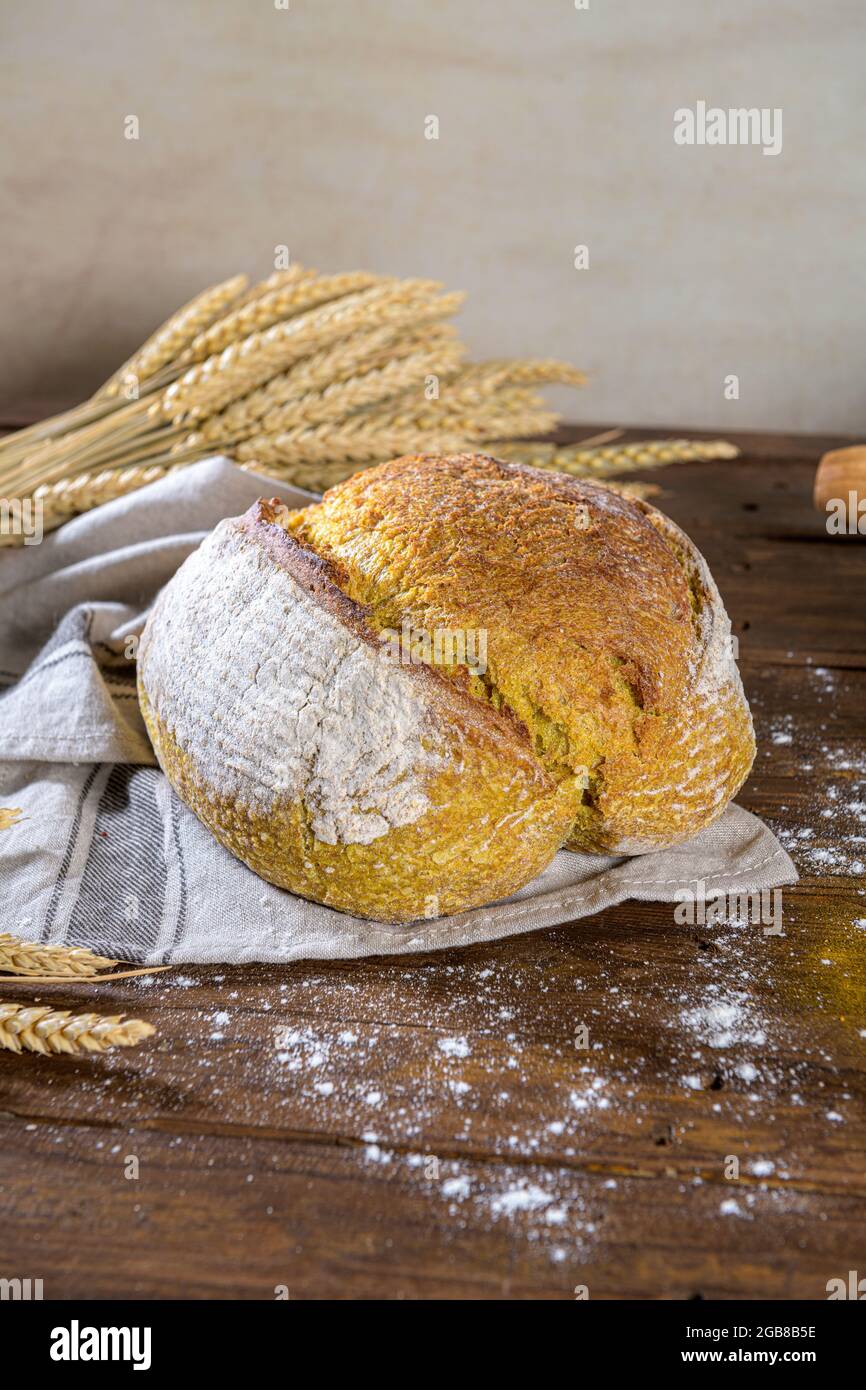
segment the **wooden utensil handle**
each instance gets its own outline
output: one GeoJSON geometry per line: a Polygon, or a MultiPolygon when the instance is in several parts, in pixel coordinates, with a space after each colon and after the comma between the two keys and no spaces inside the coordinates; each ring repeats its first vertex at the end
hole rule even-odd
{"type": "Polygon", "coordinates": [[[828,452],[821,459],[816,473],[813,496],[814,506],[826,515],[828,533],[866,536],[866,445],[857,445],[828,452]]]}

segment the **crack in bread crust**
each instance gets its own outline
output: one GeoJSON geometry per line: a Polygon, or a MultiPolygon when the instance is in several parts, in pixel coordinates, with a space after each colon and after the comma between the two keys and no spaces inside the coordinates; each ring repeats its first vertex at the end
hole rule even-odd
{"type": "MultiPolygon", "coordinates": [[[[354,600],[347,591],[349,582],[346,567],[319,554],[312,545],[285,528],[280,522],[287,511],[277,498],[267,502],[260,499],[237,521],[238,529],[251,537],[269,553],[269,557],[315,598],[322,610],[331,614],[362,641],[377,651],[382,651],[381,634],[372,623],[369,607],[354,600]]],[[[460,683],[449,679],[436,667],[422,662],[404,667],[408,678],[427,688],[430,697],[440,702],[451,717],[478,724],[493,736],[513,746],[511,751],[524,753],[531,749],[531,738],[526,726],[510,708],[479,704],[460,683]]]]}
{"type": "Polygon", "coordinates": [[[569,847],[639,853],[687,838],[720,814],[747,774],[754,752],[750,717],[729,645],[729,622],[705,562],[687,537],[658,511],[581,480],[471,454],[451,457],[411,456],[356,475],[286,522],[295,535],[340,566],[343,589],[365,605],[375,626],[399,627],[404,618],[420,628],[485,628],[490,668],[484,680],[467,680],[464,671],[445,672],[480,698],[508,711],[525,727],[538,757],[561,784],[571,774],[576,819],[569,847]]]}
{"type": "Polygon", "coordinates": [[[660,513],[588,483],[475,455],[408,457],[356,475],[297,514],[272,498],[219,525],[160,594],[139,647],[140,704],[160,763],[181,798],[225,846],[265,879],[352,915],[399,922],[452,913],[509,895],[542,870],[561,846],[598,852],[641,853],[687,837],[720,814],[748,772],[754,749],[750,717],[729,645],[730,625],[706,563],[686,536],[660,513]],[[395,660],[383,638],[405,621],[418,630],[483,631],[487,640],[484,668],[457,658],[395,660]]]}
{"type": "Polygon", "coordinates": [[[178,794],[224,845],[262,876],[291,891],[357,915],[394,922],[441,915],[509,895],[548,864],[568,832],[569,812],[554,783],[508,716],[477,702],[430,667],[396,665],[366,621],[363,609],[338,588],[335,567],[299,544],[275,523],[271,504],[260,504],[240,519],[221,523],[162,592],[149,618],[139,651],[139,699],[159,761],[178,794]]]}

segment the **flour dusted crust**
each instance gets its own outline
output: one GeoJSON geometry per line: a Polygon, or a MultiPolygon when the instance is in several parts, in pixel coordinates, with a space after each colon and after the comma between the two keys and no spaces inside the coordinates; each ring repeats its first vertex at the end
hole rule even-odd
{"type": "Polygon", "coordinates": [[[292,891],[356,915],[397,922],[451,913],[508,895],[540,871],[560,847],[629,854],[646,852],[691,836],[721,813],[746,776],[755,752],[750,717],[731,650],[729,621],[705,562],[688,538],[660,512],[589,483],[476,455],[404,458],[354,476],[303,512],[289,513],[275,500],[220,524],[163,591],[149,619],[139,653],[139,698],[160,763],[182,799],[229,849],[263,877],[292,891]],[[414,630],[484,631],[487,669],[400,663],[382,639],[407,622],[414,630]]]}
{"type": "Polygon", "coordinates": [[[260,875],[282,887],[352,913],[394,922],[438,915],[509,894],[548,863],[568,831],[568,810],[556,785],[535,760],[521,730],[506,716],[476,703],[431,668],[396,663],[366,621],[363,609],[339,590],[332,567],[298,544],[278,523],[279,504],[259,503],[243,517],[222,522],[162,592],[148,620],[139,653],[139,699],[159,761],[180,796],[226,846],[260,875]]]}
{"type": "MultiPolygon", "coordinates": [[[[307,587],[276,561],[266,530],[260,540],[250,526],[225,521],[181,569],[154,617],[142,657],[143,682],[154,710],[217,796],[240,801],[266,816],[281,799],[304,797],[313,834],[321,841],[369,844],[391,828],[416,822],[429,805],[425,789],[429,772],[442,766],[445,750],[417,684],[389,666],[334,603],[322,602],[322,585],[307,587]]],[[[292,544],[279,532],[280,543],[287,548],[292,544]]]]}

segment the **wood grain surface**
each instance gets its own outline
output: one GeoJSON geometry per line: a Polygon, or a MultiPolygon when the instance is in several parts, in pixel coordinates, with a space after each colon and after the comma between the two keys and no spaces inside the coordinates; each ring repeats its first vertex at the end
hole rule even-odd
{"type": "MultiPolygon", "coordinates": [[[[818,457],[845,440],[746,435],[741,461],[672,466],[651,475],[665,490],[656,502],[689,532],[711,563],[740,641],[740,665],[756,719],[759,753],[740,802],[772,824],[798,865],[802,880],[784,891],[784,936],[747,924],[677,925],[670,905],[629,903],[587,919],[504,942],[407,958],[284,967],[190,968],[113,984],[4,989],[7,997],[133,1013],[157,1024],[158,1037],[125,1054],[81,1060],[0,1054],[0,1276],[43,1278],[46,1298],[274,1298],[283,1285],[291,1298],[572,1298],[583,1285],[591,1298],[826,1298],[827,1280],[866,1266],[866,544],[829,535],[809,500],[818,457]]],[[[635,429],[632,439],[684,433],[635,429]]],[[[597,431],[588,425],[561,435],[572,440],[597,431]]]]}

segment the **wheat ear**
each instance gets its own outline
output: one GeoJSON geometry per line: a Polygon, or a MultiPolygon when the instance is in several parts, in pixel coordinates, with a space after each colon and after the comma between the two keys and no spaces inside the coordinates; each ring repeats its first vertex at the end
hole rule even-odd
{"type": "Polygon", "coordinates": [[[320,392],[359,373],[361,369],[372,370],[421,350],[441,350],[444,358],[450,359],[452,346],[460,344],[453,324],[437,322],[423,323],[423,312],[413,328],[388,325],[357,333],[302,358],[287,370],[275,376],[258,388],[234,401],[223,410],[202,421],[198,429],[186,435],[177,448],[207,444],[214,445],[226,440],[241,440],[261,431],[260,423],[271,411],[311,393],[320,392]]]}
{"type": "Polygon", "coordinates": [[[266,329],[281,321],[330,301],[386,282],[386,277],[364,272],[351,272],[299,280],[273,290],[238,307],[198,335],[179,359],[180,364],[201,362],[238,340],[266,329]]]}
{"type": "Polygon", "coordinates": [[[103,1052],[111,1048],[135,1045],[156,1031],[151,1024],[137,1019],[124,1020],[122,1015],[108,1016],[91,1013],[74,1014],[70,1011],[56,1011],[47,1006],[21,1005],[0,1001],[0,1047],[17,1053],[28,1051],[46,1054],[82,1054],[88,1052],[103,1052]]]}
{"type": "MultiPolygon", "coordinates": [[[[270,410],[260,423],[262,433],[268,435],[343,419],[357,410],[382,402],[414,385],[421,400],[423,384],[430,376],[455,368],[464,352],[462,344],[454,343],[433,353],[421,352],[393,360],[385,366],[331,385],[322,392],[312,392],[270,410]]],[[[256,440],[241,443],[234,451],[235,458],[244,461],[256,456],[256,440]]]]}
{"type": "Polygon", "coordinates": [[[304,279],[309,279],[318,276],[319,271],[294,263],[286,269],[272,273],[267,279],[257,282],[241,294],[235,302],[233,308],[239,308],[256,299],[304,279]]]}
{"type": "Polygon", "coordinates": [[[738,447],[725,440],[702,441],[698,440],[672,439],[673,440],[647,441],[625,445],[613,445],[587,451],[569,447],[557,451],[557,457],[573,458],[577,462],[587,462],[592,466],[607,466],[640,468],[662,466],[677,462],[728,460],[738,457],[740,452],[738,447]]]}
{"type": "Polygon", "coordinates": [[[504,385],[527,386],[549,384],[558,384],[578,386],[586,384],[586,375],[570,364],[556,359],[522,359],[504,358],[486,360],[472,364],[462,373],[461,380],[466,384],[476,382],[491,389],[504,385]]]}
{"type": "Polygon", "coordinates": [[[43,503],[43,527],[48,531],[70,517],[133,491],[164,476],[170,470],[168,466],[146,464],[82,474],[38,487],[32,495],[43,503]]]}
{"type": "Polygon", "coordinates": [[[32,976],[50,975],[55,976],[84,977],[96,975],[99,971],[109,969],[119,964],[117,960],[100,956],[85,948],[24,942],[8,933],[0,933],[0,970],[13,974],[32,976]]]}
{"type": "Polygon", "coordinates": [[[281,434],[256,436],[244,446],[244,461],[268,470],[276,466],[343,461],[376,462],[407,452],[458,451],[470,445],[510,435],[526,435],[546,432],[557,419],[549,412],[528,407],[522,402],[497,403],[494,396],[487,407],[476,408],[469,419],[463,411],[422,412],[415,416],[406,412],[363,415],[321,425],[290,430],[281,434]]]}
{"type": "Polygon", "coordinates": [[[161,368],[174,361],[198,335],[223,314],[229,306],[235,302],[248,284],[248,276],[241,274],[209,288],[196,296],[168,319],[112,376],[97,393],[97,397],[118,395],[124,383],[131,379],[141,381],[153,376],[161,368]]]}
{"type": "Polygon", "coordinates": [[[554,469],[577,476],[605,476],[663,466],[678,462],[728,460],[739,456],[740,448],[724,440],[701,441],[682,439],[644,441],[627,445],[620,444],[589,448],[578,444],[566,446],[509,444],[501,451],[504,459],[531,465],[554,469]]]}
{"type": "Polygon", "coordinates": [[[465,437],[480,440],[498,437],[490,427],[504,419],[503,435],[517,437],[522,434],[543,433],[555,426],[557,418],[541,397],[523,387],[507,387],[497,390],[488,384],[471,380],[465,383],[462,372],[442,378],[440,397],[431,400],[421,397],[417,389],[406,391],[382,405],[360,411],[345,424],[362,426],[384,416],[390,424],[414,428],[418,434],[441,428],[443,421],[467,433],[465,437]],[[506,427],[513,417],[515,428],[506,427]],[[525,417],[532,417],[527,425],[525,417]]]}
{"type": "Polygon", "coordinates": [[[408,281],[378,286],[338,299],[231,345],[220,354],[190,368],[180,379],[168,387],[152,410],[177,424],[204,419],[240,396],[244,395],[309,352],[312,347],[320,348],[361,328],[383,323],[412,323],[421,309],[448,317],[463,303],[463,294],[443,294],[432,300],[437,286],[431,282],[408,281]]]}
{"type": "MultiPolygon", "coordinates": [[[[405,411],[419,428],[423,428],[426,421],[434,423],[445,416],[466,419],[470,425],[477,409],[488,405],[495,399],[500,407],[537,410],[548,410],[542,398],[527,390],[526,386],[509,383],[507,376],[499,370],[488,371],[486,362],[443,372],[437,398],[420,402],[416,391],[406,390],[388,406],[394,412],[405,411]]],[[[557,364],[547,362],[536,364],[546,373],[542,376],[527,370],[527,382],[551,382],[550,372],[557,364]]],[[[551,424],[544,428],[552,428],[556,422],[551,414],[551,424]]],[[[522,365],[531,368],[536,365],[530,362],[522,365]]]]}
{"type": "Polygon", "coordinates": [[[461,452],[469,443],[461,433],[444,429],[419,441],[417,431],[380,426],[350,427],[341,424],[321,426],[294,434],[279,436],[258,436],[263,450],[244,465],[251,471],[263,472],[287,482],[297,480],[297,468],[302,465],[353,462],[356,468],[364,464],[380,462],[409,453],[421,446],[428,452],[461,452]]]}

